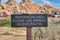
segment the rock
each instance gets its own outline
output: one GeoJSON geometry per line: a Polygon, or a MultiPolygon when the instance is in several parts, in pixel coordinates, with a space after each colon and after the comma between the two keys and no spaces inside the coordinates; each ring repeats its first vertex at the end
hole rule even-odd
{"type": "Polygon", "coordinates": [[[13,5],[17,4],[15,0],[8,0],[6,3],[6,4],[13,5]]]}
{"type": "Polygon", "coordinates": [[[3,12],[8,13],[9,15],[14,13],[19,13],[20,14],[20,13],[30,13],[31,14],[33,13],[34,14],[34,13],[40,13],[40,14],[43,14],[43,13],[51,13],[52,14],[53,13],[52,11],[55,11],[56,12],[56,11],[59,13],[60,11],[58,9],[55,10],[53,7],[50,7],[50,6],[42,6],[38,4],[35,4],[31,2],[31,0],[22,0],[22,2],[19,4],[18,3],[17,4],[15,0],[9,0],[5,3],[6,4],[0,5],[0,9],[1,10],[0,13],[3,13],[3,12]],[[52,9],[53,9],[53,10],[52,9]],[[58,10],[58,11],[57,10],[58,10]]]}
{"type": "Polygon", "coordinates": [[[1,35],[13,35],[13,33],[6,32],[1,35]]]}

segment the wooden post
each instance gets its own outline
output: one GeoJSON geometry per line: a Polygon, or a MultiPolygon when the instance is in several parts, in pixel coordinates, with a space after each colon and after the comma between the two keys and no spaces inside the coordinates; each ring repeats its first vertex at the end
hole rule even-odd
{"type": "Polygon", "coordinates": [[[32,27],[27,27],[27,40],[32,40],[32,27]]]}

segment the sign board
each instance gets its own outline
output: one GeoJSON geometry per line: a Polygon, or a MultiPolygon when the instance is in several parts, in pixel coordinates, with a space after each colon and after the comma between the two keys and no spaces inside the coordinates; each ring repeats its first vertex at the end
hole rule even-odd
{"type": "Polygon", "coordinates": [[[47,18],[47,14],[12,14],[11,17],[11,26],[14,27],[47,27],[48,22],[47,18]]]}

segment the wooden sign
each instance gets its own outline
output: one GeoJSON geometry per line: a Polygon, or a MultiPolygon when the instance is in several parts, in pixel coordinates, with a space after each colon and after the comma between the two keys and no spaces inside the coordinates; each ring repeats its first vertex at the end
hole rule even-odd
{"type": "Polygon", "coordinates": [[[47,19],[47,14],[12,14],[11,17],[11,26],[14,27],[47,27],[48,20],[47,19]]]}

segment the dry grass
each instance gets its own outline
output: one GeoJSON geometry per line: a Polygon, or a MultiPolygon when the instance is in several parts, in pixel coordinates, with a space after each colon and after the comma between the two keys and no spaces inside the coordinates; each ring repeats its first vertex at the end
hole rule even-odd
{"type": "MultiPolygon", "coordinates": [[[[33,36],[34,34],[33,38],[34,36],[33,40],[60,40],[60,19],[58,18],[49,18],[48,21],[48,27],[45,27],[35,28],[35,30],[32,31],[34,31],[33,36]]],[[[34,29],[34,28],[33,28],[33,29],[34,29]]]]}
{"type": "MultiPolygon", "coordinates": [[[[60,19],[58,18],[48,18],[48,27],[38,27],[40,28],[36,27],[37,28],[33,27],[32,29],[33,39],[31,40],[60,40],[60,21],[59,23],[60,19]]],[[[0,40],[26,40],[26,28],[17,28],[5,27],[0,27],[0,40]]]]}

